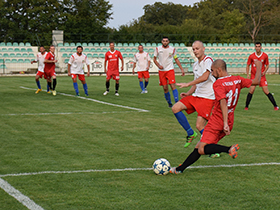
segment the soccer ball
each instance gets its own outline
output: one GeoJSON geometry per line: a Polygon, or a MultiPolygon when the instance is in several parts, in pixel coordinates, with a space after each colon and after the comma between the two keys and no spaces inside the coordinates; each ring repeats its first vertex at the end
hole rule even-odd
{"type": "Polygon", "coordinates": [[[155,174],[160,175],[164,175],[168,174],[170,169],[170,165],[169,161],[163,158],[160,158],[156,160],[153,164],[153,169],[155,173],[155,174]]]}

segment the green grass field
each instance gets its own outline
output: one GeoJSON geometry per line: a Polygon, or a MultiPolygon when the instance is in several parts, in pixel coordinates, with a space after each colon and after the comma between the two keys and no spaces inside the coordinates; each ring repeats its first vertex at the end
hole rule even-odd
{"type": "MultiPolygon", "coordinates": [[[[257,88],[248,111],[243,110],[248,89],[243,89],[235,113],[235,125],[231,134],[219,142],[228,146],[237,142],[240,146],[238,158],[233,160],[225,153],[218,160],[204,156],[182,174],[176,175],[157,176],[150,170],[144,169],[150,168],[155,160],[162,157],[168,159],[173,167],[182,163],[194,147],[198,139],[188,148],[183,148],[186,134],[173,115],[164,98],[163,91],[158,84],[158,76],[151,76],[147,94],[141,94],[136,76],[121,76],[119,97],[114,96],[114,83],[111,81],[111,92],[106,96],[101,95],[105,90],[105,77],[94,76],[87,78],[90,95],[88,98],[119,105],[149,110],[147,113],[123,107],[99,103],[74,96],[71,77],[58,77],[57,93],[70,94],[53,96],[43,91],[36,95],[35,77],[0,77],[0,126],[1,132],[0,163],[0,177],[44,209],[66,210],[72,209],[212,209],[279,209],[280,182],[279,177],[280,165],[253,165],[257,163],[280,163],[279,148],[280,148],[279,121],[280,111],[274,111],[273,107],[260,88],[257,88]],[[110,169],[124,169],[127,168],[138,168],[144,170],[122,171],[115,171],[110,169]],[[235,167],[213,167],[222,165],[231,166],[235,164],[249,164],[235,167]],[[31,175],[32,172],[46,172],[31,175]],[[196,166],[213,166],[199,168],[196,166]]],[[[0,209],[27,209],[24,205],[0,188],[0,209]]],[[[280,105],[280,75],[268,75],[269,90],[274,94],[276,100],[280,105]]],[[[194,129],[197,114],[188,115],[189,122],[194,129]]],[[[191,81],[193,76],[177,77],[177,82],[191,81]]],[[[41,84],[44,90],[47,83],[41,79],[41,84]]],[[[84,96],[81,83],[79,83],[80,93],[84,96]]]]}

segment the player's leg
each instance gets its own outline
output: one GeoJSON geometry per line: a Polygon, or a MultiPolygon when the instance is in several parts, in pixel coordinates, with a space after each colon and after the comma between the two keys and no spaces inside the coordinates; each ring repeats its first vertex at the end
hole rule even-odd
{"type": "Polygon", "coordinates": [[[185,106],[187,105],[180,101],[173,105],[172,110],[176,118],[179,123],[184,129],[187,133],[187,141],[185,145],[185,147],[189,146],[193,140],[197,135],[197,134],[191,127],[188,121],[186,115],[181,111],[189,109],[185,106]]]}
{"type": "MultiPolygon", "coordinates": [[[[145,93],[145,90],[143,82],[143,77],[138,77],[139,79],[139,85],[141,89],[141,94],[145,93]]],[[[140,73],[140,72],[139,71],[139,73],[140,73]]]]}
{"type": "Polygon", "coordinates": [[[111,77],[112,77],[109,71],[108,70],[106,76],[106,80],[105,87],[106,85],[106,90],[103,94],[103,95],[107,95],[109,93],[110,81],[111,77]]]}
{"type": "Polygon", "coordinates": [[[118,94],[119,88],[119,79],[114,80],[116,81],[115,86],[115,95],[118,96],[119,96],[119,92],[118,94]]]}
{"type": "Polygon", "coordinates": [[[75,74],[71,74],[72,79],[73,83],[74,91],[75,89],[76,96],[79,96],[79,91],[77,81],[77,75],[75,74]]]}
{"type": "Polygon", "coordinates": [[[53,91],[52,92],[55,97],[56,94],[56,90],[55,90],[57,83],[57,81],[55,73],[54,74],[52,77],[53,83],[53,91]]]}
{"type": "Polygon", "coordinates": [[[78,77],[79,75],[79,79],[83,85],[84,92],[87,97],[88,95],[88,88],[85,78],[84,74],[79,74],[78,77]]]}
{"type": "Polygon", "coordinates": [[[279,107],[277,105],[275,100],[273,96],[269,91],[267,86],[262,86],[263,91],[266,95],[270,101],[273,105],[275,110],[279,110],[279,107]]]}
{"type": "Polygon", "coordinates": [[[148,93],[147,88],[149,81],[149,77],[147,78],[145,78],[145,83],[144,87],[145,93],[148,93]]]}
{"type": "Polygon", "coordinates": [[[41,87],[39,79],[40,77],[38,73],[37,73],[35,77],[35,80],[38,88],[36,92],[35,93],[37,94],[42,90],[41,87]]]}
{"type": "Polygon", "coordinates": [[[247,95],[245,107],[245,110],[248,110],[249,105],[251,101],[253,94],[255,90],[256,86],[251,86],[248,94],[247,95]]]}
{"type": "Polygon", "coordinates": [[[170,95],[167,83],[166,85],[162,85],[164,91],[164,95],[167,102],[170,108],[171,106],[172,108],[172,104],[170,95]]]}
{"type": "Polygon", "coordinates": [[[179,96],[177,88],[176,90],[176,85],[175,74],[174,70],[171,70],[166,73],[167,80],[168,80],[173,93],[173,96],[176,104],[179,100],[179,96]]]}
{"type": "Polygon", "coordinates": [[[179,100],[179,96],[177,88],[176,90],[176,85],[174,84],[170,84],[171,90],[172,88],[173,96],[176,104],[179,100]]]}

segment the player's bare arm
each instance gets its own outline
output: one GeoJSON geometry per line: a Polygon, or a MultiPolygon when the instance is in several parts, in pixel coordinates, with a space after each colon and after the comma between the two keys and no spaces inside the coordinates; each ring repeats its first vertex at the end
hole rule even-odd
{"type": "Polygon", "coordinates": [[[267,72],[269,68],[269,64],[265,66],[265,68],[264,72],[262,72],[261,76],[264,76],[267,72]]]}
{"type": "Polygon", "coordinates": [[[104,72],[107,73],[106,64],[107,64],[107,60],[105,60],[104,63],[104,72]]]}
{"type": "Polygon", "coordinates": [[[192,86],[198,84],[207,80],[210,74],[210,71],[207,70],[207,71],[203,73],[203,75],[196,79],[188,83],[176,83],[178,84],[175,84],[181,88],[192,86]]]}
{"type": "Polygon", "coordinates": [[[184,97],[192,95],[195,91],[196,87],[196,85],[195,85],[191,87],[189,91],[181,93],[180,96],[181,98],[185,98],[184,97]]]}
{"type": "Polygon", "coordinates": [[[247,78],[249,79],[250,77],[249,73],[250,65],[247,64],[246,69],[247,78]]]}
{"type": "Polygon", "coordinates": [[[88,78],[90,75],[90,67],[91,66],[87,65],[88,72],[87,73],[88,78]]]}
{"type": "Polygon", "coordinates": [[[179,67],[182,73],[181,76],[184,76],[185,74],[184,69],[183,69],[181,64],[178,58],[176,56],[175,61],[176,63],[179,67]]]}
{"type": "Polygon", "coordinates": [[[45,59],[44,62],[47,63],[55,63],[59,61],[57,60],[51,60],[45,59]]]}
{"type": "Polygon", "coordinates": [[[124,61],[122,57],[121,61],[122,65],[121,67],[121,71],[125,70],[124,69],[123,65],[124,67],[124,61]]]}
{"type": "Polygon", "coordinates": [[[257,85],[260,83],[261,75],[262,63],[260,61],[256,60],[254,60],[254,61],[256,68],[256,76],[252,81],[252,85],[256,86],[257,85]]]}
{"type": "Polygon", "coordinates": [[[221,99],[220,102],[221,111],[222,111],[224,125],[223,130],[226,135],[229,135],[230,133],[230,129],[228,125],[228,109],[226,99],[224,98],[225,99],[221,99]]]}
{"type": "Polygon", "coordinates": [[[151,61],[148,61],[148,65],[146,69],[148,71],[150,67],[151,61]]]}
{"type": "Polygon", "coordinates": [[[132,72],[134,76],[135,73],[135,70],[136,64],[134,61],[133,66],[132,72]]]}
{"type": "Polygon", "coordinates": [[[71,64],[68,63],[68,76],[71,76],[71,64]]]}
{"type": "Polygon", "coordinates": [[[31,64],[36,63],[38,62],[36,60],[32,60],[31,63],[31,64]]]}
{"type": "Polygon", "coordinates": [[[155,64],[159,69],[163,69],[163,66],[160,65],[157,60],[155,56],[153,60],[155,64]]]}

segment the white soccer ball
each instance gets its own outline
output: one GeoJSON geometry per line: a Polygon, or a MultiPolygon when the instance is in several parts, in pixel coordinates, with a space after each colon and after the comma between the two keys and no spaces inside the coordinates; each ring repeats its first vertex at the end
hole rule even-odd
{"type": "Polygon", "coordinates": [[[160,158],[156,160],[153,164],[153,169],[155,173],[155,174],[160,175],[164,175],[168,174],[170,169],[170,165],[169,161],[163,158],[160,158]]]}

